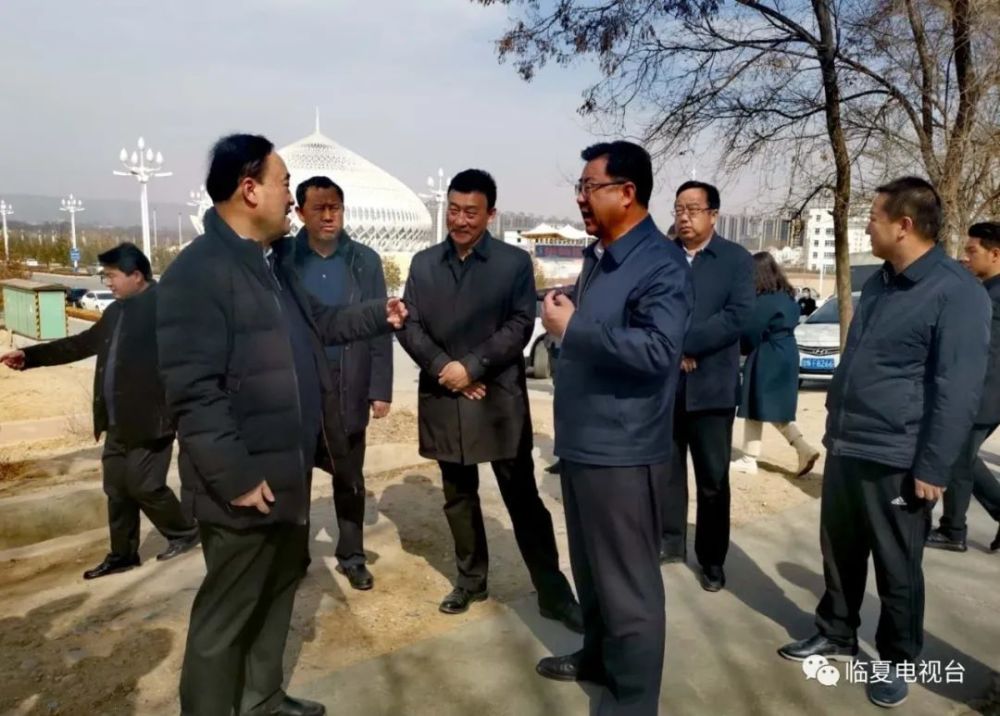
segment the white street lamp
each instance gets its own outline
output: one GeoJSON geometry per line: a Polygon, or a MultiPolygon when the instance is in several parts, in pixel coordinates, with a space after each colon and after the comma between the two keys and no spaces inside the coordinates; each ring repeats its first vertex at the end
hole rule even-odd
{"type": "Polygon", "coordinates": [[[83,202],[70,194],[69,197],[61,200],[61,204],[60,211],[68,212],[70,214],[71,230],[71,239],[72,251],[71,256],[74,269],[78,269],[79,259],[79,255],[77,249],[77,242],[75,222],[75,214],[84,211],[83,202]]]}
{"type": "Polygon", "coordinates": [[[12,205],[0,199],[0,217],[2,217],[2,226],[4,245],[4,258],[6,262],[10,262],[9,244],[7,222],[7,217],[13,214],[12,205]]]}
{"type": "Polygon", "coordinates": [[[195,213],[189,217],[194,227],[197,234],[204,234],[204,213],[213,206],[212,198],[208,195],[205,185],[201,185],[199,189],[189,192],[189,199],[187,205],[195,208],[195,213]]]}
{"type": "Polygon", "coordinates": [[[447,197],[447,188],[450,183],[450,177],[445,178],[443,169],[439,168],[437,174],[437,183],[432,176],[427,178],[427,184],[431,191],[429,194],[420,195],[424,198],[432,199],[437,205],[437,243],[441,243],[444,238],[444,223],[443,212],[447,197]]]}
{"type": "Polygon", "coordinates": [[[119,154],[119,160],[126,171],[114,170],[114,174],[120,176],[134,176],[141,186],[141,210],[143,245],[143,251],[148,258],[152,257],[150,238],[150,222],[148,202],[148,183],[151,178],[171,176],[172,172],[162,172],[163,157],[161,152],[154,152],[152,148],[146,146],[144,139],[140,137],[137,143],[137,151],[133,149],[131,156],[124,147],[119,154]]]}

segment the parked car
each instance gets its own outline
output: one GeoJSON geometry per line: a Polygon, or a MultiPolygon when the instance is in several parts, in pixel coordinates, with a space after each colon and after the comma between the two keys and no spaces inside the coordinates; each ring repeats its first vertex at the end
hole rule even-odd
{"type": "Polygon", "coordinates": [[[569,285],[537,289],[536,315],[534,329],[530,340],[523,351],[527,367],[534,378],[543,379],[552,377],[555,366],[555,360],[558,355],[558,342],[551,336],[547,334],[541,322],[542,302],[546,293],[553,290],[559,291],[571,296],[576,287],[569,285]]]}
{"type": "MultiPolygon", "coordinates": [[[[799,366],[799,379],[800,385],[805,381],[830,381],[840,359],[840,341],[839,302],[835,297],[831,297],[795,329],[795,336],[800,355],[799,366]]],[[[851,293],[853,304],[856,309],[860,295],[860,291],[851,293]]]]}
{"type": "Polygon", "coordinates": [[[113,295],[110,291],[92,290],[87,290],[80,300],[80,307],[85,310],[95,311],[102,313],[115,300],[113,295]]]}
{"type": "Polygon", "coordinates": [[[33,258],[29,258],[24,261],[26,267],[35,268],[40,266],[39,261],[33,258]]]}
{"type": "Polygon", "coordinates": [[[80,308],[82,307],[80,301],[87,292],[87,289],[83,288],[65,288],[65,295],[66,305],[71,307],[80,308]]]}

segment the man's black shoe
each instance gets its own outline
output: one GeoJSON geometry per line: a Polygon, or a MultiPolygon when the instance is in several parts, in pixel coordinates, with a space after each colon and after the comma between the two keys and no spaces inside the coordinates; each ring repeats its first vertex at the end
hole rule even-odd
{"type": "Polygon", "coordinates": [[[682,563],[686,562],[686,553],[684,549],[678,550],[671,548],[665,540],[661,540],[659,555],[659,560],[661,564],[674,563],[682,563]]]}
{"type": "Polygon", "coordinates": [[[584,632],[582,609],[578,602],[572,600],[554,608],[550,608],[542,606],[539,607],[540,615],[546,618],[559,621],[567,628],[577,633],[583,634],[584,632]]]}
{"type": "Polygon", "coordinates": [[[168,545],[166,550],[155,557],[159,561],[166,561],[178,556],[196,547],[200,542],[200,535],[196,533],[191,537],[169,540],[168,545]]]}
{"type": "Polygon", "coordinates": [[[722,590],[725,586],[726,580],[724,571],[721,566],[707,566],[703,567],[700,579],[702,588],[706,591],[711,592],[717,592],[722,590]]]}
{"type": "Polygon", "coordinates": [[[849,661],[858,656],[858,646],[856,642],[847,646],[835,642],[818,633],[808,638],[788,644],[778,649],[778,654],[787,659],[800,662],[813,655],[818,655],[834,661],[849,661]]]}
{"type": "Polygon", "coordinates": [[[372,589],[374,581],[373,576],[367,568],[365,564],[358,564],[356,565],[349,565],[345,567],[338,567],[338,570],[345,574],[352,588],[363,591],[372,589]]]}
{"type": "Polygon", "coordinates": [[[601,668],[582,668],[583,651],[579,651],[568,655],[541,658],[536,667],[536,671],[539,675],[553,680],[570,682],[577,681],[587,681],[599,684],[606,684],[605,677],[601,668]]]}
{"type": "Polygon", "coordinates": [[[319,703],[302,699],[298,699],[285,695],[281,701],[269,708],[256,708],[249,712],[247,716],[325,716],[326,712],[325,706],[319,703]]]}
{"type": "Polygon", "coordinates": [[[937,549],[956,552],[966,552],[968,548],[966,540],[962,539],[955,540],[950,538],[938,529],[930,531],[925,542],[925,546],[929,548],[937,549]]]}
{"type": "Polygon", "coordinates": [[[142,564],[138,555],[121,556],[111,553],[106,556],[103,562],[93,569],[88,570],[83,573],[83,578],[87,580],[93,579],[113,574],[127,571],[142,564]]]}
{"type": "Polygon", "coordinates": [[[1000,527],[998,527],[997,535],[992,542],[990,546],[990,551],[995,552],[1000,551],[1000,527]]]}
{"type": "Polygon", "coordinates": [[[561,459],[557,459],[553,464],[545,468],[545,472],[551,474],[561,474],[562,466],[561,459]]]}
{"type": "Polygon", "coordinates": [[[446,596],[439,606],[439,610],[444,613],[451,614],[458,614],[466,612],[472,602],[485,601],[488,597],[488,590],[484,589],[478,592],[471,592],[461,587],[456,587],[453,591],[446,596]]]}

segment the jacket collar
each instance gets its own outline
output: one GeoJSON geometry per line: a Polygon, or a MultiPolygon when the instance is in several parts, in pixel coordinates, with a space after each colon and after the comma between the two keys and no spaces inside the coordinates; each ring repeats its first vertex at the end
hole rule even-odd
{"type": "MultiPolygon", "coordinates": [[[[624,235],[606,247],[605,252],[609,260],[617,265],[621,265],[632,251],[649,235],[658,235],[659,233],[652,216],[648,215],[624,235]]],[[[600,240],[596,240],[583,250],[585,254],[596,260],[596,253],[595,249],[600,240]]]]}
{"type": "MultiPolygon", "coordinates": [[[[296,261],[300,261],[312,251],[308,239],[308,232],[304,226],[294,238],[294,248],[296,261]]],[[[334,255],[339,252],[348,262],[355,249],[354,242],[346,231],[342,229],[339,236],[337,249],[334,255]]]]}
{"type": "MultiPolygon", "coordinates": [[[[268,277],[266,271],[266,263],[264,259],[266,248],[258,242],[239,236],[218,214],[214,208],[210,208],[205,214],[204,223],[207,234],[213,236],[222,242],[225,247],[238,257],[241,261],[263,285],[270,287],[272,282],[268,277]]],[[[280,239],[271,243],[270,248],[274,250],[277,264],[282,264],[291,253],[291,241],[287,239],[280,239]]]]}
{"type": "MultiPolygon", "coordinates": [[[[474,256],[486,262],[489,258],[491,253],[491,244],[494,239],[487,230],[471,250],[470,256],[474,256]]],[[[454,243],[449,233],[444,242],[445,249],[442,255],[442,261],[447,261],[453,256],[457,258],[457,251],[454,243]]]]}
{"type": "Polygon", "coordinates": [[[885,262],[882,269],[883,275],[883,280],[887,283],[897,278],[903,279],[912,284],[917,283],[947,257],[940,245],[934,245],[929,251],[913,262],[897,275],[891,263],[885,262]]]}
{"type": "Polygon", "coordinates": [[[1000,275],[998,275],[984,281],[983,280],[983,284],[987,291],[1000,290],[1000,275]]]}
{"type": "MultiPolygon", "coordinates": [[[[713,235],[700,251],[710,254],[714,257],[718,256],[718,252],[721,242],[726,240],[716,232],[713,235]]],[[[687,250],[680,238],[675,238],[674,241],[686,254],[687,250]]]]}

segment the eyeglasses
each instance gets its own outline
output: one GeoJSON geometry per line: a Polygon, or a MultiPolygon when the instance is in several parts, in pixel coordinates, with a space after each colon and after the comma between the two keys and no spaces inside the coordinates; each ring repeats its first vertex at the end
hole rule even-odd
{"type": "Polygon", "coordinates": [[[99,276],[102,285],[109,286],[111,285],[111,277],[109,274],[101,272],[99,276]]]}
{"type": "Polygon", "coordinates": [[[672,215],[676,217],[687,215],[693,218],[703,213],[713,211],[715,210],[707,207],[687,207],[675,206],[672,215]]]}
{"type": "Polygon", "coordinates": [[[627,180],[617,180],[613,181],[603,182],[598,183],[594,182],[584,182],[578,181],[574,186],[574,195],[577,196],[589,197],[591,193],[597,190],[608,186],[621,185],[631,183],[627,180]]]}

